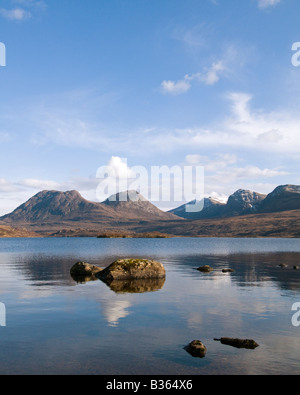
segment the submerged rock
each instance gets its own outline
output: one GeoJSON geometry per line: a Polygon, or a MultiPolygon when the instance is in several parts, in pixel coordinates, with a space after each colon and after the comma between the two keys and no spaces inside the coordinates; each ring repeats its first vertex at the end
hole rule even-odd
{"type": "Polygon", "coordinates": [[[160,263],[156,261],[144,259],[119,259],[114,262],[109,266],[103,270],[97,273],[97,277],[103,281],[109,284],[117,280],[153,279],[165,278],[166,274],[164,266],[160,263]]]}
{"type": "Polygon", "coordinates": [[[260,346],[253,340],[249,339],[228,338],[226,338],[225,336],[224,338],[218,339],[214,339],[215,341],[219,341],[223,344],[225,345],[229,345],[236,348],[254,349],[260,346]]]}
{"type": "Polygon", "coordinates": [[[185,347],[184,348],[188,353],[194,357],[203,358],[205,357],[207,350],[207,349],[203,343],[199,340],[194,340],[185,347]]]}
{"type": "Polygon", "coordinates": [[[78,262],[71,268],[70,272],[71,276],[80,276],[87,277],[95,275],[103,270],[103,269],[93,265],[89,264],[85,262],[78,262]]]}
{"type": "Polygon", "coordinates": [[[197,269],[198,271],[206,273],[214,271],[214,269],[208,265],[204,265],[206,266],[202,266],[197,269]]]}

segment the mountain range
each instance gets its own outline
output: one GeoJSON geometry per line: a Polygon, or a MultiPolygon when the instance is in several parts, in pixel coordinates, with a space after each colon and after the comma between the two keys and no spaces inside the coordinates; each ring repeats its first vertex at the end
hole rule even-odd
{"type": "Polygon", "coordinates": [[[200,219],[223,218],[258,213],[267,213],[287,211],[300,209],[300,186],[292,185],[285,185],[283,186],[278,186],[274,191],[267,195],[247,190],[240,189],[230,196],[226,204],[217,201],[211,198],[205,198],[203,210],[197,213],[191,213],[186,210],[187,205],[195,204],[195,200],[170,211],[172,213],[183,218],[190,219],[200,219]]]}
{"type": "MultiPolygon", "coordinates": [[[[2,225],[7,231],[8,227],[27,229],[31,237],[34,231],[39,235],[56,236],[95,236],[111,232],[115,234],[126,235],[147,233],[151,232],[173,236],[224,236],[229,237],[233,236],[262,237],[276,235],[287,237],[300,237],[300,186],[294,185],[284,185],[278,187],[268,195],[241,189],[231,195],[226,204],[211,198],[205,198],[203,202],[203,210],[199,212],[188,212],[186,204],[167,212],[162,211],[136,191],[128,191],[119,193],[100,203],[85,200],[77,191],[41,191],[9,214],[0,217],[0,238],[2,225]]],[[[196,201],[187,203],[192,206],[196,201]]]]}

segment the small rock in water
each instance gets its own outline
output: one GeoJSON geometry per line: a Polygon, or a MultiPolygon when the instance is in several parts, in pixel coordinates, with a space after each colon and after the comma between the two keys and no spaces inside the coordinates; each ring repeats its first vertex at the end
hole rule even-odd
{"type": "Polygon", "coordinates": [[[99,267],[89,264],[85,262],[77,262],[71,269],[70,271],[71,275],[75,276],[94,275],[97,273],[98,273],[103,270],[99,267]]]}
{"type": "Polygon", "coordinates": [[[202,266],[197,269],[198,271],[207,273],[210,272],[214,271],[214,269],[207,265],[203,266],[202,266]]]}
{"type": "Polygon", "coordinates": [[[194,340],[185,347],[184,348],[188,353],[194,357],[203,358],[205,357],[207,350],[204,344],[199,340],[194,340]]]}
{"type": "Polygon", "coordinates": [[[299,266],[294,266],[293,269],[295,270],[299,270],[299,266]]]}
{"type": "Polygon", "coordinates": [[[232,273],[235,271],[232,269],[223,269],[222,272],[225,273],[232,273]]]}
{"type": "Polygon", "coordinates": [[[289,266],[285,264],[279,264],[279,267],[283,268],[287,268],[289,266]]]}
{"type": "Polygon", "coordinates": [[[226,338],[225,336],[224,338],[218,339],[214,339],[215,341],[219,341],[223,344],[225,345],[229,345],[236,348],[254,349],[260,346],[253,340],[249,339],[228,338],[226,338]]]}

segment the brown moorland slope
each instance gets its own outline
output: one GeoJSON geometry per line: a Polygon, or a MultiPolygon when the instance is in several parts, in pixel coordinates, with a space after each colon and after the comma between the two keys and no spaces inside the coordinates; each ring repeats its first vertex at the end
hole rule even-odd
{"type": "MultiPolygon", "coordinates": [[[[292,210],[278,213],[255,214],[219,219],[188,220],[183,223],[178,222],[153,224],[146,224],[142,227],[144,232],[148,232],[155,231],[175,236],[192,237],[246,237],[250,238],[265,237],[274,237],[300,238],[300,210],[292,210]]],[[[134,227],[133,231],[139,231],[140,227],[134,227]]]]}
{"type": "Polygon", "coordinates": [[[29,231],[26,229],[15,228],[10,226],[2,225],[0,223],[0,238],[36,238],[41,237],[41,235],[37,233],[29,231]]]}

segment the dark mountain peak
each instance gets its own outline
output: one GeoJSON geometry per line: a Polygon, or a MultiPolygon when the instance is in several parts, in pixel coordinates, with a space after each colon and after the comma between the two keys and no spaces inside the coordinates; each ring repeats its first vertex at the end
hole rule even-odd
{"type": "Polygon", "coordinates": [[[266,195],[252,191],[248,190],[240,189],[230,196],[229,197],[227,204],[227,206],[235,210],[239,213],[241,213],[248,210],[251,211],[256,211],[261,202],[266,198],[266,195]]]}
{"type": "Polygon", "coordinates": [[[266,197],[266,195],[254,191],[242,189],[240,189],[235,192],[228,198],[233,197],[239,198],[245,201],[251,201],[257,199],[261,199],[262,197],[266,197]]]}
{"type": "Polygon", "coordinates": [[[209,198],[205,198],[201,200],[201,203],[203,203],[203,208],[201,211],[197,212],[190,212],[187,208],[188,205],[194,206],[197,201],[195,200],[192,201],[179,207],[169,211],[171,213],[180,217],[188,219],[196,219],[213,218],[218,217],[221,213],[222,208],[224,204],[210,197],[209,198]]]}
{"type": "Polygon", "coordinates": [[[228,201],[224,210],[224,215],[225,217],[242,215],[254,213],[258,211],[262,202],[266,197],[266,195],[256,192],[250,190],[240,189],[228,197],[228,201]]]}
{"type": "Polygon", "coordinates": [[[19,221],[32,222],[44,220],[48,220],[54,217],[59,217],[63,218],[72,215],[77,216],[79,212],[82,212],[87,209],[91,209],[93,206],[98,204],[89,202],[82,197],[79,192],[73,190],[65,192],[50,190],[44,190],[35,195],[11,213],[3,217],[2,220],[19,221]]]}
{"type": "Polygon", "coordinates": [[[296,194],[300,194],[300,186],[296,185],[288,184],[286,185],[282,185],[275,188],[274,191],[269,194],[269,196],[277,196],[282,194],[291,193],[296,194]]]}

